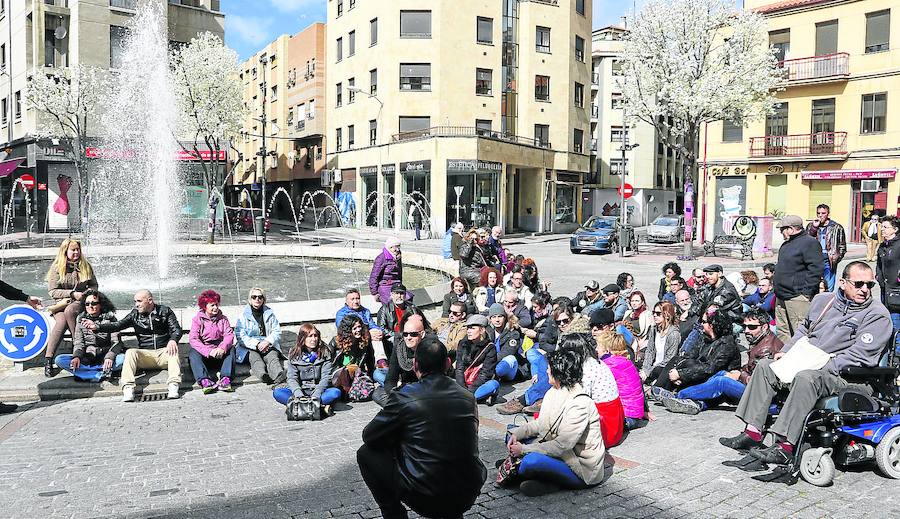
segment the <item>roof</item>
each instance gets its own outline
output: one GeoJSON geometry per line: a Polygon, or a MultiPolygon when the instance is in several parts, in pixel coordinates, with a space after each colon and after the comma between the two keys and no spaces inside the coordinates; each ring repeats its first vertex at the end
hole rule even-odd
{"type": "Polygon", "coordinates": [[[763,14],[781,11],[796,8],[809,6],[829,2],[833,0],[784,0],[774,3],[761,6],[752,10],[754,11],[763,14]]]}

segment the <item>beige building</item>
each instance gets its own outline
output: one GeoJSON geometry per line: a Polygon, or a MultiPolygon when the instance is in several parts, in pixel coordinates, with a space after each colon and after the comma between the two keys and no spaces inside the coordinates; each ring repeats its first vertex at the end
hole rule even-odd
{"type": "Polygon", "coordinates": [[[622,39],[626,32],[622,26],[610,26],[592,32],[591,171],[583,191],[583,219],[593,215],[618,215],[621,202],[618,190],[622,181],[621,172],[625,172],[625,182],[633,186],[633,196],[626,201],[628,220],[632,225],[647,225],[659,215],[681,213],[683,209],[683,162],[675,157],[675,153],[658,139],[653,125],[641,121],[626,128],[620,83],[621,73],[621,58],[624,48],[622,39]]]}
{"type": "MultiPolygon", "coordinates": [[[[139,0],[0,0],[0,121],[0,146],[11,149],[7,158],[26,158],[13,173],[0,179],[3,200],[9,200],[12,180],[26,174],[35,178],[33,197],[36,202],[33,212],[38,228],[43,229],[49,199],[50,206],[62,194],[75,204],[78,198],[59,178],[74,176],[73,165],[65,155],[64,145],[53,139],[36,139],[37,130],[51,126],[38,121],[39,113],[26,105],[24,98],[27,81],[32,74],[81,64],[106,68],[116,66],[128,21],[133,16],[139,0]]],[[[208,31],[224,38],[224,14],[219,11],[220,0],[168,0],[167,15],[170,45],[184,44],[201,32],[208,31]]],[[[24,224],[25,204],[21,197],[14,197],[14,225],[24,224]]],[[[48,228],[65,228],[66,221],[49,222],[48,228]]]]}
{"type": "Polygon", "coordinates": [[[817,204],[829,204],[833,219],[846,227],[848,240],[861,241],[860,226],[872,213],[897,215],[900,184],[896,176],[900,163],[900,13],[896,0],[812,0],[772,3],[767,0],[747,0],[745,7],[762,13],[768,21],[769,41],[777,50],[786,81],[773,114],[745,127],[719,122],[708,125],[707,143],[706,214],[702,216],[706,238],[727,232],[729,214],[769,215],[776,218],[786,213],[814,219],[817,204]]]}
{"type": "Polygon", "coordinates": [[[408,228],[420,211],[424,227],[442,234],[453,221],[482,226],[498,224],[508,230],[541,231],[572,229],[580,212],[580,190],[589,167],[589,135],[591,0],[550,0],[516,1],[460,0],[452,2],[329,0],[328,13],[326,92],[329,178],[339,198],[354,200],[356,225],[408,228]]]}
{"type": "Polygon", "coordinates": [[[308,198],[304,193],[313,193],[321,188],[320,176],[325,164],[324,149],[325,113],[323,108],[325,91],[325,24],[315,23],[293,36],[281,35],[242,64],[240,74],[244,89],[244,104],[248,114],[240,150],[244,160],[237,168],[234,191],[252,195],[254,207],[258,207],[262,184],[262,167],[266,169],[266,199],[274,218],[292,218],[291,202],[298,212],[308,198]],[[266,161],[259,157],[263,146],[263,134],[265,134],[266,161]],[[262,121],[265,110],[265,129],[262,121]]]}

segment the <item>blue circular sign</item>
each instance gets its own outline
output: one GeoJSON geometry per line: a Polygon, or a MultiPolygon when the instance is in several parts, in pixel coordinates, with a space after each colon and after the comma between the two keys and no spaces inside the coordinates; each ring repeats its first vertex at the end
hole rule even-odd
{"type": "Polygon", "coordinates": [[[27,305],[14,305],[0,311],[0,355],[16,362],[28,360],[40,354],[44,349],[48,342],[51,323],[48,315],[27,305]]]}

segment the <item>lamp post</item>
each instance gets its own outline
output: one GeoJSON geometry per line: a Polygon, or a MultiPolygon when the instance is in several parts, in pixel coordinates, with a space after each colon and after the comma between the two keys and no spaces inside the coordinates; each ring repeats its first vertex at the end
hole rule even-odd
{"type": "Polygon", "coordinates": [[[260,83],[262,104],[261,122],[262,128],[261,150],[256,155],[260,157],[261,175],[262,173],[261,186],[261,207],[262,229],[262,242],[264,246],[267,240],[266,233],[266,180],[268,168],[267,160],[268,156],[266,147],[267,123],[266,94],[267,96],[266,68],[268,61],[266,55],[262,55],[259,60],[262,70],[262,82],[260,83]]]}
{"type": "MultiPolygon", "coordinates": [[[[377,139],[375,145],[378,146],[378,164],[376,170],[376,192],[378,195],[376,198],[376,226],[378,231],[382,231],[382,217],[384,209],[380,188],[381,184],[380,179],[380,171],[382,167],[382,146],[378,144],[377,139]]],[[[377,95],[373,93],[365,91],[358,87],[348,87],[348,91],[365,95],[367,97],[374,100],[380,105],[376,117],[376,121],[377,137],[383,140],[383,134],[381,126],[381,117],[384,105],[377,95]]],[[[361,200],[362,209],[364,215],[366,208],[366,200],[361,200]]]]}
{"type": "Polygon", "coordinates": [[[622,158],[620,176],[620,218],[619,241],[619,256],[624,258],[624,243],[626,234],[627,216],[627,212],[625,208],[625,184],[626,162],[626,153],[640,146],[638,143],[632,144],[627,144],[627,130],[625,130],[623,137],[623,144],[619,149],[622,154],[622,158]]]}

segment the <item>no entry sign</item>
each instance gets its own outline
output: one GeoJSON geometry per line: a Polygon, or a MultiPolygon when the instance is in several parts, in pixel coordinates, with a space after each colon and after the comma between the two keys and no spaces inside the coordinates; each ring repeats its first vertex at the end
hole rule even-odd
{"type": "Polygon", "coordinates": [[[33,189],[35,185],[35,181],[34,177],[30,174],[24,174],[19,178],[23,187],[29,190],[33,189]]]}
{"type": "Polygon", "coordinates": [[[624,199],[628,199],[633,196],[634,189],[631,184],[626,183],[618,189],[618,194],[624,197],[624,199]]]}

